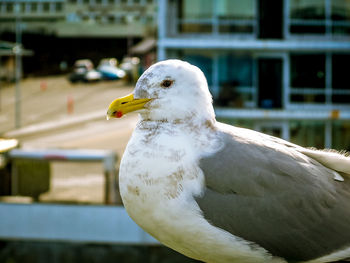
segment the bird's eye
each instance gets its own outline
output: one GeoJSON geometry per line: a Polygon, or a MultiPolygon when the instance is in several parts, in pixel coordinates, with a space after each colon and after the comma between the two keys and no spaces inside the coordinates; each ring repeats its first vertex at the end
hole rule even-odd
{"type": "Polygon", "coordinates": [[[164,80],[161,84],[162,87],[167,88],[168,88],[173,84],[173,80],[164,80]]]}

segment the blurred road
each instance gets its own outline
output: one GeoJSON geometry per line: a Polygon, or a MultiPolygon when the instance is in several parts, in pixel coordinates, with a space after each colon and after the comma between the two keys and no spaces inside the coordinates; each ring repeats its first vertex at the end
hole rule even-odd
{"type": "MultiPolygon", "coordinates": [[[[1,89],[0,100],[0,137],[4,136],[19,139],[22,148],[32,149],[47,148],[76,149],[103,149],[114,150],[121,157],[128,140],[137,122],[137,114],[132,114],[120,119],[114,119],[107,121],[105,115],[109,103],[116,98],[131,93],[134,88],[122,81],[103,82],[84,84],[70,84],[64,76],[58,77],[34,78],[25,80],[21,83],[22,99],[22,122],[23,126],[19,129],[14,129],[15,124],[14,117],[14,85],[9,86],[1,89]],[[67,107],[67,101],[74,102],[67,107]]],[[[51,180],[50,191],[41,195],[39,200],[47,202],[68,202],[103,203],[104,181],[102,163],[76,163],[54,162],[51,166],[51,180]]]]}
{"type": "Polygon", "coordinates": [[[21,119],[22,127],[19,129],[15,129],[14,111],[15,107],[14,89],[14,85],[1,89],[0,130],[0,135],[16,138],[20,140],[22,147],[27,148],[78,148],[111,149],[121,153],[135,125],[137,118],[136,114],[117,120],[106,121],[105,115],[108,105],[113,99],[127,94],[134,88],[122,81],[104,82],[72,85],[64,76],[57,77],[35,78],[23,80],[21,86],[22,99],[21,102],[21,119]]]}

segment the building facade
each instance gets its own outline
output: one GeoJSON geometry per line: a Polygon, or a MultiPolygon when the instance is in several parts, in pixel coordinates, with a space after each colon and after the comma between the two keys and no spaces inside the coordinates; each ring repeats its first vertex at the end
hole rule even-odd
{"type": "Polygon", "coordinates": [[[20,18],[23,31],[28,32],[47,34],[52,34],[61,37],[144,37],[155,31],[156,19],[156,0],[0,0],[0,33],[6,31],[15,31],[14,23],[16,18],[20,18]]]}
{"type": "Polygon", "coordinates": [[[283,138],[304,146],[309,146],[350,150],[350,82],[347,75],[350,71],[348,64],[350,60],[350,0],[280,0],[271,2],[267,0],[159,0],[158,15],[158,59],[180,58],[198,66],[206,75],[210,89],[213,95],[217,119],[236,125],[251,128],[283,138]]]}
{"type": "MultiPolygon", "coordinates": [[[[157,0],[0,0],[0,40],[18,42],[16,32],[20,32],[20,40],[25,47],[34,51],[34,57],[23,58],[23,71],[25,75],[40,75],[59,74],[63,72],[60,65],[68,65],[68,71],[77,59],[91,59],[96,66],[102,58],[116,57],[120,62],[124,57],[133,56],[132,47],[140,41],[148,39],[156,39],[157,0]]],[[[150,50],[143,50],[142,54],[138,53],[143,59],[145,65],[149,59],[155,57],[152,46],[150,50]]]]}

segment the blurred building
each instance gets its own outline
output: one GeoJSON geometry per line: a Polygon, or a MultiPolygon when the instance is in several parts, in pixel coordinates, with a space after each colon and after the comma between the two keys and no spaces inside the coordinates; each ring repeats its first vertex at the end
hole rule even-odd
{"type": "Polygon", "coordinates": [[[9,42],[3,41],[0,40],[0,82],[1,80],[10,81],[14,81],[15,79],[15,60],[16,52],[18,52],[19,51],[21,56],[32,56],[33,54],[32,50],[27,50],[20,46],[17,46],[16,43],[9,42]]]}
{"type": "Polygon", "coordinates": [[[155,9],[155,0],[0,0],[0,31],[14,31],[14,24],[16,16],[20,16],[24,32],[30,32],[52,34],[62,37],[131,37],[146,37],[155,27],[156,16],[155,9]]]}
{"type": "Polygon", "coordinates": [[[179,58],[194,64],[201,68],[207,77],[213,97],[218,119],[234,124],[251,128],[280,137],[305,146],[314,146],[321,148],[350,149],[350,83],[349,79],[350,43],[350,0],[281,0],[275,1],[259,0],[160,0],[158,18],[158,59],[179,58]]]}
{"type": "Polygon", "coordinates": [[[0,0],[0,39],[8,41],[15,41],[14,36],[16,28],[16,22],[19,23],[23,35],[22,40],[26,47],[34,50],[37,57],[24,61],[25,72],[37,67],[37,71],[43,71],[55,66],[48,74],[56,73],[62,60],[70,65],[74,65],[74,60],[87,58],[91,59],[97,64],[102,57],[116,57],[120,59],[124,56],[129,54],[132,47],[144,39],[154,38],[156,33],[156,0],[0,0]],[[43,68],[38,65],[45,65],[43,68]]]}

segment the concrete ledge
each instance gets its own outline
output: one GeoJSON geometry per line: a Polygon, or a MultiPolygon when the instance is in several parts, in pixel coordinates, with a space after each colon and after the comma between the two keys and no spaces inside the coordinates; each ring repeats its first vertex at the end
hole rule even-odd
{"type": "Polygon", "coordinates": [[[103,243],[132,244],[146,245],[159,244],[159,242],[142,230],[128,215],[124,208],[119,206],[90,206],[74,205],[52,204],[18,204],[0,203],[1,218],[0,231],[0,239],[7,240],[24,240],[57,241],[80,242],[103,243]]]}

